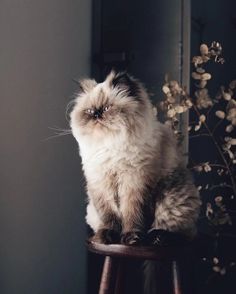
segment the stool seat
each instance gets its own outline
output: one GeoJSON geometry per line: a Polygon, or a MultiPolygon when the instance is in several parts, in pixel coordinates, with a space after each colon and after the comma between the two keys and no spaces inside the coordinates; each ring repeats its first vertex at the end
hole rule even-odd
{"type": "Polygon", "coordinates": [[[91,252],[102,255],[107,256],[127,258],[131,258],[147,260],[156,260],[179,259],[189,251],[192,249],[188,245],[182,246],[130,246],[119,244],[104,244],[98,243],[91,241],[93,242],[88,242],[88,248],[91,252]]]}
{"type": "Polygon", "coordinates": [[[179,294],[183,293],[180,280],[180,274],[179,270],[178,261],[182,259],[191,253],[191,246],[188,245],[182,246],[130,246],[119,244],[105,244],[97,243],[92,241],[87,243],[88,250],[96,254],[105,256],[105,258],[101,280],[100,285],[99,294],[124,294],[124,278],[123,271],[124,261],[128,259],[148,260],[167,261],[171,261],[173,288],[173,294],[179,294]]]}

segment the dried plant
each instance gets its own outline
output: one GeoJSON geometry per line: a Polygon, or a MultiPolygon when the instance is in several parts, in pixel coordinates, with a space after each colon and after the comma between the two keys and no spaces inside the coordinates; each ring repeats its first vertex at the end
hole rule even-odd
{"type": "MultiPolygon", "coordinates": [[[[202,196],[205,207],[203,207],[204,213],[203,218],[207,218],[208,224],[212,227],[216,238],[222,233],[223,226],[232,226],[232,219],[231,214],[225,203],[229,203],[229,199],[233,201],[236,195],[236,180],[235,176],[236,158],[236,99],[236,80],[231,81],[227,87],[221,86],[213,99],[207,88],[208,81],[212,79],[212,74],[205,71],[206,64],[212,62],[221,64],[225,63],[222,57],[222,46],[217,42],[213,42],[210,47],[203,43],[200,47],[200,54],[192,58],[193,69],[192,76],[195,90],[192,98],[183,86],[176,81],[171,81],[166,77],[162,90],[164,94],[164,98],[157,107],[164,113],[166,122],[172,126],[176,134],[180,136],[179,127],[180,115],[188,110],[193,121],[190,121],[188,129],[190,140],[195,140],[194,143],[197,144],[197,140],[207,140],[211,141],[212,152],[216,154],[214,160],[206,158],[205,153],[199,162],[191,160],[191,149],[189,154],[190,162],[190,167],[195,173],[209,175],[207,174],[212,173],[210,180],[200,176],[197,182],[198,188],[202,196]]],[[[213,271],[221,274],[225,274],[227,266],[221,266],[215,261],[219,259],[215,256],[212,265],[213,271]]]]}

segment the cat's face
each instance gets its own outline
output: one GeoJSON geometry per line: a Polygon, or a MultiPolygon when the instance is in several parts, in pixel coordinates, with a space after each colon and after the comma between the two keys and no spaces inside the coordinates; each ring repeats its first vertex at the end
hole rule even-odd
{"type": "Polygon", "coordinates": [[[117,73],[111,72],[104,82],[98,84],[93,80],[87,80],[81,81],[81,91],[76,100],[75,106],[71,114],[71,127],[75,137],[80,135],[101,136],[118,133],[124,131],[129,132],[133,132],[135,127],[137,127],[137,121],[140,121],[144,117],[145,109],[147,105],[147,95],[140,83],[124,73],[117,73]]]}

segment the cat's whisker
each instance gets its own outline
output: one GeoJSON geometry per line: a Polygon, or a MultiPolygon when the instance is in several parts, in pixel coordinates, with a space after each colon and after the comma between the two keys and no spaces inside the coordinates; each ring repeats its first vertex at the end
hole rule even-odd
{"type": "Polygon", "coordinates": [[[63,133],[61,132],[65,133],[63,132],[71,133],[71,129],[65,129],[57,127],[47,127],[50,129],[54,131],[58,131],[56,132],[63,133]]]}
{"type": "Polygon", "coordinates": [[[51,139],[53,139],[59,137],[65,136],[67,135],[71,135],[72,133],[73,132],[69,129],[64,129],[57,127],[48,127],[49,129],[54,131],[55,134],[51,136],[50,136],[43,140],[43,141],[47,141],[51,139]]]}
{"type": "Polygon", "coordinates": [[[57,134],[46,138],[42,141],[47,141],[51,139],[53,139],[59,137],[66,136],[67,135],[71,135],[71,133],[65,133],[63,134],[62,132],[61,134],[57,134]]]}
{"type": "Polygon", "coordinates": [[[67,104],[65,113],[65,117],[68,122],[70,121],[69,116],[69,112],[71,108],[75,105],[76,101],[75,99],[73,100],[72,100],[67,104]]]}

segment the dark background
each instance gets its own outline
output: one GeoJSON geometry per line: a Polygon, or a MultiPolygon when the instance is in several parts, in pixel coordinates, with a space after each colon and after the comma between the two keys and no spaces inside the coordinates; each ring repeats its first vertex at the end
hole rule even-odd
{"type": "MultiPolygon", "coordinates": [[[[223,65],[211,63],[207,67],[207,71],[211,73],[213,77],[208,86],[210,96],[214,98],[221,85],[228,86],[229,82],[236,78],[236,61],[235,57],[236,47],[235,37],[236,33],[236,5],[235,1],[193,1],[174,1],[93,1],[93,54],[92,73],[98,80],[102,80],[111,68],[124,69],[143,81],[150,93],[154,104],[163,99],[161,89],[164,82],[165,74],[188,88],[192,98],[196,89],[191,78],[191,72],[193,68],[190,63],[191,56],[199,55],[199,45],[205,43],[209,45],[214,41],[220,42],[223,47],[223,55],[226,61],[223,65]]],[[[217,256],[222,264],[235,260],[234,249],[236,245],[235,224],[235,215],[231,214],[233,225],[229,227],[223,227],[223,232],[230,233],[230,238],[221,237],[216,239],[216,228],[212,228],[205,215],[206,203],[215,197],[208,192],[202,194],[203,200],[202,212],[199,222],[199,239],[195,244],[197,248],[196,259],[191,266],[193,280],[186,282],[195,286],[187,285],[187,293],[234,293],[236,289],[234,285],[235,268],[228,270],[226,275],[217,274],[212,269],[213,265],[212,260],[217,256]]],[[[185,151],[189,150],[189,157],[191,162],[215,161],[219,159],[212,143],[203,139],[190,141],[185,137],[184,146],[185,151]]],[[[126,286],[127,292],[142,293],[142,278],[140,274],[140,264],[136,263],[127,265],[126,274],[128,282],[126,286]]],[[[88,290],[90,294],[95,293],[99,278],[98,273],[102,265],[102,259],[90,254],[88,267],[89,271],[89,276],[88,290]]],[[[196,185],[202,183],[207,184],[215,181],[215,174],[209,173],[203,179],[196,176],[196,185]]],[[[231,191],[213,191],[228,200],[231,191]]],[[[182,130],[186,130],[188,115],[183,115],[182,120],[182,130]]],[[[232,210],[235,205],[234,200],[230,203],[226,203],[232,210]]],[[[190,120],[195,119],[194,115],[190,111],[190,120]]],[[[213,115],[213,126],[217,122],[213,115]]]]}
{"type": "MultiPolygon", "coordinates": [[[[75,141],[69,136],[45,140],[55,133],[48,127],[68,128],[65,113],[66,106],[73,97],[76,87],[72,82],[72,78],[79,78],[91,75],[100,81],[111,68],[125,69],[145,83],[154,103],[162,99],[161,87],[165,74],[189,87],[190,73],[190,57],[198,52],[199,45],[203,42],[209,44],[215,40],[221,42],[226,63],[220,68],[214,65],[210,69],[215,78],[208,85],[213,96],[219,85],[226,84],[236,77],[235,41],[236,5],[234,0],[217,0],[213,1],[193,0],[153,0],[147,1],[119,0],[43,0],[39,2],[27,0],[6,0],[0,2],[0,112],[1,116],[0,139],[0,225],[1,229],[0,242],[0,294],[40,294],[97,293],[98,282],[102,260],[92,255],[87,256],[85,247],[86,231],[84,218],[85,202],[84,183],[75,141]]],[[[234,288],[235,270],[223,276],[218,274],[212,275],[212,269],[200,259],[194,264],[196,293],[236,293],[234,288]]],[[[135,263],[131,269],[134,273],[129,282],[133,287],[133,293],[139,293],[141,286],[140,273],[135,263]]],[[[190,144],[190,150],[194,156],[211,153],[211,148],[200,142],[200,145],[190,144]]],[[[234,239],[222,240],[221,252],[222,256],[234,248],[234,239]]],[[[212,254],[214,241],[207,239],[207,254],[212,254]]],[[[203,221],[200,225],[201,231],[208,231],[208,223],[203,221]]],[[[184,130],[188,117],[185,115],[182,119],[184,130]]],[[[186,138],[185,151],[188,147],[188,142],[186,138]]]]}

